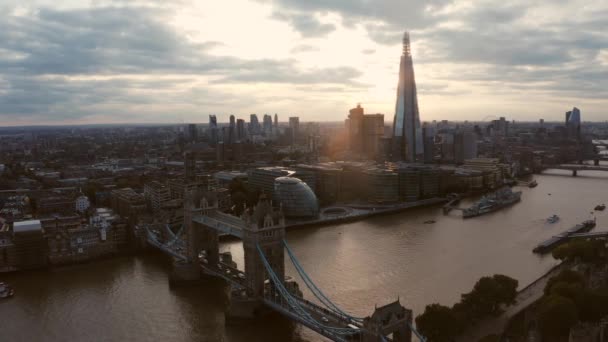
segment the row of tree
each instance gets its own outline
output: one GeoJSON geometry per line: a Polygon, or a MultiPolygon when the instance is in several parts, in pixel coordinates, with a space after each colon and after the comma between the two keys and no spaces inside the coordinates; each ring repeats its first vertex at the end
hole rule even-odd
{"type": "Polygon", "coordinates": [[[605,263],[607,251],[606,243],[602,240],[592,240],[588,241],[582,240],[574,240],[555,249],[552,253],[553,257],[556,259],[564,261],[580,261],[585,263],[598,264],[605,263]]]}
{"type": "MultiPolygon", "coordinates": [[[[538,330],[544,340],[553,341],[566,341],[573,326],[580,322],[591,323],[596,323],[608,315],[608,288],[598,288],[590,286],[589,277],[582,273],[570,269],[566,269],[550,279],[545,286],[543,296],[532,306],[527,309],[527,314],[513,319],[509,324],[508,334],[515,336],[522,336],[526,333],[530,323],[529,318],[535,317],[538,330]]],[[[553,257],[566,262],[570,265],[578,265],[592,274],[605,268],[606,264],[607,249],[604,241],[598,240],[573,240],[553,250],[553,257]]]]}
{"type": "Polygon", "coordinates": [[[540,332],[545,339],[550,340],[556,340],[567,337],[571,327],[580,321],[585,322],[597,323],[604,317],[608,316],[608,289],[592,289],[588,287],[584,275],[578,272],[570,270],[564,270],[557,276],[550,279],[545,288],[545,293],[538,305],[538,320],[540,332]]]}
{"type": "Polygon", "coordinates": [[[514,303],[517,293],[518,281],[505,275],[495,275],[491,277],[483,277],[478,280],[471,292],[462,294],[461,300],[452,307],[449,307],[438,304],[427,305],[423,314],[416,317],[416,324],[419,331],[427,338],[429,342],[451,342],[468,327],[483,318],[492,315],[500,314],[502,305],[509,305],[514,303]]]}

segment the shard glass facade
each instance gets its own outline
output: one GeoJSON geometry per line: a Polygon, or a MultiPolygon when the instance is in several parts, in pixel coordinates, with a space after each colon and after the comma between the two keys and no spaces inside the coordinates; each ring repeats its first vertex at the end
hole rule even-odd
{"type": "Polygon", "coordinates": [[[418,108],[417,95],[410,45],[409,33],[405,32],[403,40],[403,52],[400,62],[399,80],[398,84],[395,114],[393,122],[393,157],[398,160],[404,160],[410,162],[421,160],[424,152],[422,133],[418,108]]]}

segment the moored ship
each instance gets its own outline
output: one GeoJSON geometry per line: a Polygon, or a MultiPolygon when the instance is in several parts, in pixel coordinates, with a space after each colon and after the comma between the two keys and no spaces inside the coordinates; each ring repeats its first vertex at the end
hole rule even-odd
{"type": "Polygon", "coordinates": [[[8,284],[1,282],[0,283],[0,299],[9,298],[13,296],[14,295],[14,291],[8,284]]]}
{"type": "Polygon", "coordinates": [[[489,195],[483,197],[469,208],[463,210],[463,218],[468,218],[478,216],[495,211],[520,201],[521,197],[521,191],[515,192],[508,188],[503,188],[489,195]]]}
{"type": "Polygon", "coordinates": [[[548,218],[547,217],[547,222],[552,224],[557,222],[560,219],[559,216],[558,216],[554,214],[555,215],[553,215],[548,218]]]}

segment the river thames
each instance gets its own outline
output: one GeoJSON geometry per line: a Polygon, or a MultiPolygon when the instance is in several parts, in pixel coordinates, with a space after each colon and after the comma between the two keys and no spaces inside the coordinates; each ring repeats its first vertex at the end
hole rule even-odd
{"type": "MultiPolygon", "coordinates": [[[[287,240],[306,271],[327,296],[346,311],[356,315],[370,315],[376,305],[382,305],[397,299],[417,315],[430,303],[452,304],[482,276],[500,273],[519,279],[520,289],[557,264],[550,255],[540,257],[530,251],[541,241],[595,215],[598,223],[596,230],[608,230],[608,212],[592,212],[595,205],[608,202],[608,172],[579,172],[579,177],[571,177],[570,172],[550,170],[534,177],[540,185],[532,189],[515,187],[523,192],[522,201],[514,206],[484,216],[463,220],[458,211],[444,217],[439,206],[408,211],[346,224],[288,231],[287,240]],[[552,214],[558,214],[562,220],[552,225],[544,221],[552,214]],[[436,220],[434,224],[423,224],[428,220],[436,220]]],[[[317,341],[322,339],[314,333],[278,317],[271,317],[253,322],[226,325],[224,315],[228,302],[225,289],[220,282],[207,282],[195,287],[170,288],[168,282],[169,263],[162,255],[152,254],[138,257],[125,257],[44,271],[36,271],[0,276],[0,281],[8,281],[17,290],[14,298],[0,302],[0,340],[8,341],[317,341]]],[[[223,243],[223,250],[230,251],[241,269],[243,252],[240,242],[223,243]]],[[[296,277],[295,269],[287,264],[286,273],[296,277]]],[[[305,298],[312,295],[304,291],[305,298]]]]}

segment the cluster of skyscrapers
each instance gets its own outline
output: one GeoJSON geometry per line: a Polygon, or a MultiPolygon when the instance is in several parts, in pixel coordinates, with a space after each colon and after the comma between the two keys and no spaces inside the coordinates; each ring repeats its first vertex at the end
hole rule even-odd
{"type": "MultiPolygon", "coordinates": [[[[220,142],[227,144],[234,144],[238,142],[243,142],[252,140],[257,136],[268,138],[276,137],[279,133],[278,122],[278,115],[274,114],[274,122],[271,115],[266,114],[264,115],[262,124],[260,124],[257,114],[251,114],[249,124],[242,119],[236,119],[234,115],[230,115],[228,126],[219,127],[216,115],[209,115],[209,125],[207,131],[207,141],[213,146],[220,142]]],[[[187,130],[188,139],[192,142],[199,141],[198,128],[196,124],[189,124],[187,130]]]]}
{"type": "Polygon", "coordinates": [[[380,154],[391,155],[391,159],[396,161],[417,162],[424,161],[425,150],[424,145],[426,140],[435,138],[431,130],[424,131],[421,125],[417,97],[416,85],[413,67],[409,34],[405,32],[403,39],[403,51],[401,57],[394,118],[392,127],[391,138],[384,139],[384,114],[365,115],[363,108],[359,105],[350,111],[346,124],[348,132],[350,151],[369,158],[374,158],[380,154]]]}

